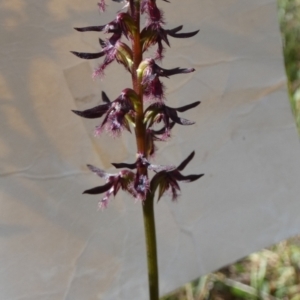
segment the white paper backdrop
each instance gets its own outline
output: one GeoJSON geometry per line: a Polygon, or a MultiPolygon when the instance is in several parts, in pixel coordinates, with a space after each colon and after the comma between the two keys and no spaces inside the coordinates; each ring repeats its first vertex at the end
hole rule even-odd
{"type": "MultiPolygon", "coordinates": [[[[119,141],[105,136],[95,139],[92,132],[97,121],[84,120],[71,113],[70,109],[87,109],[99,103],[102,89],[114,100],[123,88],[130,86],[128,76],[121,66],[114,64],[109,67],[103,80],[92,81],[91,74],[97,62],[87,62],[74,57],[69,51],[95,52],[99,50],[97,33],[81,33],[73,31],[73,27],[104,24],[113,19],[121,4],[110,2],[108,13],[99,15],[95,1],[63,0],[0,0],[0,96],[1,100],[0,155],[1,159],[0,196],[0,295],[3,300],[90,300],[94,299],[115,300],[147,299],[148,294],[141,206],[120,193],[103,213],[96,210],[99,197],[82,195],[82,191],[103,183],[84,166],[88,163],[104,168],[111,168],[110,162],[133,162],[136,150],[134,140],[125,133],[119,141]]],[[[177,204],[164,197],[156,206],[161,294],[165,293],[197,277],[238,259],[254,251],[300,232],[300,184],[300,147],[287,96],[280,37],[275,0],[173,0],[171,5],[159,0],[158,5],[164,9],[168,29],[183,24],[185,31],[200,29],[200,33],[194,38],[182,40],[170,39],[173,48],[167,50],[163,67],[195,67],[197,72],[166,79],[168,106],[177,106],[200,100],[202,104],[192,111],[185,112],[184,117],[197,122],[193,127],[175,127],[172,141],[160,144],[156,162],[176,164],[186,157],[192,150],[196,150],[196,156],[184,173],[205,173],[205,177],[194,183],[182,185],[182,195],[177,204]]]]}

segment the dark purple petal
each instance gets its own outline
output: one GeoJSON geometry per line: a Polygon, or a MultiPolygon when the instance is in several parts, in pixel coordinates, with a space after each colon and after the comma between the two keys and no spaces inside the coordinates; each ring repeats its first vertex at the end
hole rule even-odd
{"type": "Polygon", "coordinates": [[[195,36],[199,31],[199,30],[194,31],[192,32],[182,33],[178,33],[176,32],[180,30],[178,30],[175,32],[174,33],[174,29],[172,30],[165,30],[167,34],[175,38],[187,38],[195,36]]]}
{"type": "Polygon", "coordinates": [[[197,174],[189,175],[185,176],[178,172],[174,175],[174,178],[179,181],[192,182],[202,177],[203,176],[205,175],[203,174],[199,174],[195,175],[197,174]]]}
{"type": "Polygon", "coordinates": [[[182,171],[186,166],[193,158],[195,154],[195,151],[194,151],[178,166],[177,169],[178,171],[182,171]]]}
{"type": "Polygon", "coordinates": [[[175,33],[181,30],[182,30],[183,26],[184,25],[181,25],[177,27],[172,29],[166,30],[169,34],[170,32],[174,34],[175,33]]]}
{"type": "Polygon", "coordinates": [[[108,40],[108,41],[111,45],[115,45],[117,42],[118,41],[121,39],[122,33],[123,32],[117,32],[113,34],[108,40]]]}
{"type": "Polygon", "coordinates": [[[107,95],[104,91],[102,91],[101,96],[102,97],[102,101],[108,104],[111,103],[111,102],[107,95]]]}
{"type": "Polygon", "coordinates": [[[118,169],[122,168],[135,169],[136,169],[137,165],[136,167],[136,163],[129,164],[127,163],[112,163],[113,166],[118,169]]]}
{"type": "Polygon", "coordinates": [[[105,53],[106,52],[102,51],[98,53],[83,53],[72,51],[70,52],[80,58],[85,59],[94,59],[99,58],[105,55],[105,53]]]}
{"type": "Polygon", "coordinates": [[[193,68],[181,68],[179,67],[171,69],[165,69],[158,67],[158,71],[157,73],[158,75],[163,77],[167,77],[178,74],[184,74],[193,72],[196,70],[193,68]]]}
{"type": "Polygon", "coordinates": [[[112,181],[105,184],[106,185],[96,187],[85,191],[84,190],[83,194],[100,194],[105,192],[109,190],[113,185],[112,181]]]}
{"type": "Polygon", "coordinates": [[[92,31],[99,32],[103,31],[103,29],[104,29],[106,25],[101,25],[103,26],[93,26],[78,28],[73,28],[76,30],[80,32],[92,31]]]}
{"type": "Polygon", "coordinates": [[[102,104],[104,105],[100,105],[93,108],[82,111],[73,110],[71,111],[78,115],[82,117],[91,119],[98,118],[102,117],[108,110],[110,106],[109,104],[102,104]]]}
{"type": "Polygon", "coordinates": [[[195,107],[199,105],[201,103],[200,101],[196,101],[196,102],[183,106],[178,108],[174,108],[176,111],[181,112],[185,112],[185,111],[195,107]]]}

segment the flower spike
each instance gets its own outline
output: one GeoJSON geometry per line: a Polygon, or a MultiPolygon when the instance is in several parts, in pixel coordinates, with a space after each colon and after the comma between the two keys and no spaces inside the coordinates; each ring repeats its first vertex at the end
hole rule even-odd
{"type": "MultiPolygon", "coordinates": [[[[103,184],[84,191],[83,194],[104,194],[99,203],[100,210],[106,208],[111,197],[116,195],[120,189],[126,191],[137,200],[142,202],[148,255],[149,292],[151,300],[158,300],[159,296],[157,259],[156,250],[154,209],[153,204],[156,189],[158,193],[158,201],[166,192],[170,192],[172,200],[176,200],[180,192],[179,181],[193,182],[205,174],[183,175],[181,172],[192,159],[195,153],[193,152],[177,166],[169,165],[156,165],[150,162],[156,151],[156,142],[165,141],[171,136],[171,131],[175,124],[188,125],[195,123],[180,117],[179,114],[199,105],[200,101],[175,108],[165,105],[164,85],[160,77],[169,77],[178,74],[185,74],[195,72],[195,68],[177,68],[165,69],[156,64],[155,59],[161,60],[163,57],[165,44],[170,47],[169,37],[180,38],[190,38],[200,31],[181,32],[183,26],[178,26],[172,29],[163,28],[165,24],[164,13],[157,5],[158,0],[111,0],[119,3],[124,1],[125,5],[112,21],[104,25],[75,28],[78,32],[101,32],[111,35],[106,39],[99,38],[100,46],[96,53],[72,52],[77,57],[89,60],[103,57],[103,61],[93,73],[93,77],[103,74],[106,67],[114,61],[122,64],[131,76],[132,88],[127,88],[112,102],[103,91],[101,104],[83,111],[73,110],[74,113],[84,118],[93,119],[102,118],[101,123],[95,128],[95,135],[99,135],[105,130],[114,137],[119,136],[124,129],[130,131],[134,128],[137,150],[136,161],[132,163],[123,162],[111,164],[118,170],[115,174],[107,173],[103,170],[88,164],[89,169],[103,180],[103,184]],[[157,49],[154,58],[145,59],[144,54],[148,49],[156,44],[157,49]],[[141,16],[144,12],[146,21],[145,27],[141,30],[141,16]],[[124,37],[129,40],[128,45],[124,43],[124,37]],[[152,100],[149,104],[145,101],[152,100]]],[[[99,11],[105,11],[108,2],[104,0],[98,0],[99,11]]],[[[169,4],[169,0],[161,0],[169,4]]]]}

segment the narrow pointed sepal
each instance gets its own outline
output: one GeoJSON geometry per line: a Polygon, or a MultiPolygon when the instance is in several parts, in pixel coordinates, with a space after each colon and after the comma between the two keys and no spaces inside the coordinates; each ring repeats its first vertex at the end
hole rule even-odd
{"type": "Polygon", "coordinates": [[[185,111],[193,108],[197,106],[202,102],[198,101],[195,101],[197,102],[194,102],[190,104],[177,108],[175,108],[176,111],[181,112],[185,112],[185,111]]]}
{"type": "Polygon", "coordinates": [[[108,103],[112,103],[111,102],[107,95],[103,90],[101,94],[102,101],[108,104],[108,103]]]}
{"type": "Polygon", "coordinates": [[[107,191],[112,187],[112,183],[110,182],[106,183],[105,185],[96,187],[85,191],[84,190],[83,194],[91,194],[93,195],[105,193],[107,191]]]}
{"type": "Polygon", "coordinates": [[[71,53],[80,58],[90,60],[90,59],[94,59],[99,58],[105,55],[105,52],[102,51],[97,53],[83,53],[79,52],[71,51],[71,53]]]}
{"type": "Polygon", "coordinates": [[[103,31],[106,25],[101,25],[103,26],[92,26],[77,28],[79,27],[73,28],[76,30],[80,32],[85,32],[90,31],[99,32],[103,31]]]}
{"type": "Polygon", "coordinates": [[[197,180],[203,176],[205,175],[203,174],[194,174],[185,176],[180,173],[177,173],[179,174],[175,174],[177,175],[175,176],[177,180],[187,182],[192,182],[197,180]]]}
{"type": "Polygon", "coordinates": [[[103,104],[105,105],[100,105],[93,108],[82,111],[72,110],[72,112],[73,112],[79,116],[90,119],[100,118],[101,117],[107,112],[109,107],[108,106],[107,104],[103,104]]]}
{"type": "Polygon", "coordinates": [[[105,41],[100,38],[99,39],[99,43],[102,49],[106,47],[107,46],[105,41]]]}
{"type": "Polygon", "coordinates": [[[137,167],[136,163],[128,164],[130,163],[112,163],[113,166],[118,169],[123,168],[127,168],[133,170],[131,169],[136,169],[137,167]]]}
{"type": "Polygon", "coordinates": [[[194,36],[201,30],[197,30],[192,32],[181,33],[177,33],[179,30],[174,31],[174,29],[172,30],[166,30],[166,31],[168,35],[173,37],[176,38],[189,38],[194,36]]]}
{"type": "Polygon", "coordinates": [[[185,176],[179,172],[184,169],[187,164],[191,161],[194,156],[195,152],[193,151],[178,167],[170,170],[164,170],[159,172],[155,174],[150,183],[151,189],[154,193],[158,189],[158,202],[162,196],[168,191],[172,194],[172,200],[176,200],[179,194],[180,190],[179,186],[178,181],[192,182],[202,177],[205,174],[194,174],[185,176]]]}
{"type": "Polygon", "coordinates": [[[182,171],[193,158],[195,154],[195,151],[193,151],[177,168],[178,171],[182,171]]]}

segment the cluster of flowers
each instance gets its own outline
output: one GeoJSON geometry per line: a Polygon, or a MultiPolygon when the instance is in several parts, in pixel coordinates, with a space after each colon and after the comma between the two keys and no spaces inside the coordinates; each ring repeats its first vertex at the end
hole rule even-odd
{"type": "MultiPolygon", "coordinates": [[[[102,50],[97,53],[87,53],[71,52],[82,59],[95,59],[105,56],[104,60],[94,72],[93,76],[102,75],[105,69],[111,62],[116,61],[124,66],[127,71],[131,73],[135,72],[143,90],[143,100],[139,97],[133,89],[128,88],[123,90],[120,95],[114,101],[110,101],[107,95],[102,91],[102,99],[104,104],[82,111],[72,111],[83,118],[100,118],[104,116],[102,123],[96,127],[95,134],[99,135],[103,130],[115,137],[119,136],[124,129],[131,131],[130,127],[136,128],[137,108],[141,101],[148,102],[148,106],[144,112],[143,126],[145,126],[145,153],[138,153],[136,162],[132,164],[121,163],[113,165],[117,168],[126,168],[115,174],[109,174],[104,171],[88,164],[90,170],[105,179],[106,183],[102,186],[87,190],[83,193],[92,194],[106,193],[104,197],[99,204],[100,208],[105,208],[111,195],[116,195],[120,188],[128,192],[137,199],[145,202],[148,192],[154,193],[158,188],[158,201],[166,191],[171,193],[173,201],[177,198],[180,188],[177,181],[185,181],[190,182],[199,179],[204,174],[184,176],[180,173],[195,155],[193,151],[178,167],[160,166],[151,164],[147,159],[153,156],[156,150],[155,141],[165,141],[170,135],[171,130],[175,124],[190,125],[195,123],[178,116],[178,112],[182,112],[200,105],[199,101],[177,108],[172,108],[164,104],[164,86],[159,77],[169,77],[173,75],[194,72],[194,68],[183,68],[163,69],[154,61],[163,59],[164,47],[163,42],[170,46],[168,36],[176,38],[185,38],[194,36],[199,30],[187,33],[180,33],[182,26],[171,29],[165,29],[161,26],[165,24],[162,11],[156,5],[156,0],[141,0],[140,7],[140,13],[146,15],[147,19],[146,24],[139,34],[142,52],[147,51],[152,45],[157,45],[157,50],[154,58],[147,58],[141,61],[137,70],[133,68],[134,55],[133,51],[128,45],[121,41],[122,36],[132,41],[137,31],[134,19],[134,0],[126,1],[125,9],[128,11],[118,13],[114,20],[105,25],[74,28],[79,32],[94,31],[111,34],[110,38],[105,40],[99,39],[102,50]],[[156,172],[150,182],[147,172],[139,173],[141,167],[156,172]],[[155,125],[162,123],[162,127],[158,130],[154,129],[155,125]],[[136,172],[131,171],[136,168],[136,172]]],[[[106,5],[105,1],[101,0],[98,4],[100,10],[104,12],[106,5]]]]}

